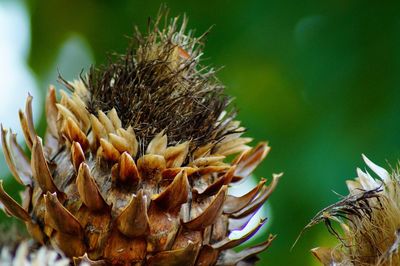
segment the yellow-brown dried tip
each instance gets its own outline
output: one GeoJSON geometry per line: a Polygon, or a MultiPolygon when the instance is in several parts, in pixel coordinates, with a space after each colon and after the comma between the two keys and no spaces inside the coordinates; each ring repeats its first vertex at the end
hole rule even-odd
{"type": "Polygon", "coordinates": [[[120,156],[119,161],[119,173],[118,178],[119,176],[119,181],[124,182],[136,183],[140,181],[141,177],[138,169],[135,162],[129,153],[125,152],[120,156]]]}
{"type": "Polygon", "coordinates": [[[79,142],[73,142],[71,148],[71,161],[73,165],[76,172],[78,172],[79,166],[80,168],[81,163],[85,161],[85,155],[83,150],[79,142]]]}

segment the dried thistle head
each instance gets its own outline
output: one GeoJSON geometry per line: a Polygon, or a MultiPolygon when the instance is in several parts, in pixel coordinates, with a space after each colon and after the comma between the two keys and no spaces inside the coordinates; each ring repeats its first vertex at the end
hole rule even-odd
{"type": "Polygon", "coordinates": [[[201,53],[200,38],[196,38],[186,31],[186,19],[180,27],[176,18],[160,29],[160,15],[145,37],[136,33],[137,44],[106,66],[91,69],[88,74],[73,82],[68,82],[60,78],[69,91],[60,91],[61,99],[57,100],[55,88],[50,87],[46,102],[47,133],[43,141],[36,133],[32,119],[31,96],[27,99],[25,112],[20,111],[20,118],[26,143],[31,152],[31,158],[26,157],[14,134],[2,128],[2,144],[7,163],[16,180],[26,186],[22,207],[6,193],[0,182],[0,197],[6,212],[23,220],[34,239],[43,244],[57,247],[77,263],[82,261],[95,265],[220,265],[253,264],[257,259],[257,255],[269,246],[275,236],[270,236],[261,244],[236,252],[232,249],[253,236],[266,221],[262,220],[248,233],[236,239],[229,238],[230,232],[243,229],[275,189],[280,176],[275,174],[269,186],[263,178],[255,188],[239,197],[229,195],[228,188],[247,178],[265,157],[270,149],[266,143],[260,143],[254,149],[248,145],[253,139],[241,137],[245,129],[234,118],[229,97],[224,94],[223,87],[215,77],[213,70],[199,64],[201,53]]]}
{"type": "Polygon", "coordinates": [[[306,228],[321,222],[325,222],[329,231],[333,234],[340,240],[340,244],[333,248],[319,247],[312,250],[312,252],[319,261],[325,265],[399,265],[400,261],[400,255],[398,252],[398,248],[400,241],[400,187],[399,172],[395,170],[391,174],[383,168],[375,164],[363,155],[364,160],[368,166],[377,176],[377,178],[372,177],[368,172],[357,169],[357,173],[358,177],[354,180],[347,180],[347,186],[350,194],[338,202],[326,208],[317,214],[306,228]],[[338,233],[332,226],[331,221],[339,222],[343,232],[338,233]]]}

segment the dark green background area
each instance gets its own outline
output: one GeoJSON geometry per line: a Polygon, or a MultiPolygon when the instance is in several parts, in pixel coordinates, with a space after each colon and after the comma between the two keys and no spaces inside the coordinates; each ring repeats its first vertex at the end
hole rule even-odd
{"type": "MultiPolygon", "coordinates": [[[[331,1],[286,1],[278,0],[234,1],[164,1],[171,10],[171,16],[186,13],[189,17],[189,27],[196,29],[199,35],[213,25],[213,29],[207,38],[204,63],[224,67],[217,75],[227,87],[227,92],[236,98],[236,104],[240,111],[239,117],[248,129],[247,135],[254,137],[256,141],[268,140],[273,149],[263,164],[256,171],[256,176],[270,177],[272,173],[285,172],[281,182],[269,201],[272,216],[267,231],[278,235],[271,248],[261,255],[263,265],[310,265],[316,262],[308,252],[313,246],[333,244],[332,238],[321,225],[305,233],[291,253],[290,248],[301,229],[317,211],[338,199],[332,190],[342,194],[346,193],[344,180],[355,177],[356,166],[365,168],[361,158],[362,152],[379,165],[387,166],[387,161],[395,166],[400,155],[400,24],[399,7],[387,2],[337,0],[331,1]]],[[[107,52],[124,52],[134,25],[144,29],[147,24],[147,18],[156,14],[161,2],[157,1],[114,1],[100,0],[36,1],[26,1],[31,18],[31,47],[29,64],[37,77],[44,96],[47,88],[46,75],[50,72],[60,47],[71,33],[77,33],[85,38],[94,55],[95,65],[107,62],[107,52]]],[[[77,77],[82,66],[77,66],[77,77]]],[[[253,241],[261,241],[266,235],[253,241]]]]}

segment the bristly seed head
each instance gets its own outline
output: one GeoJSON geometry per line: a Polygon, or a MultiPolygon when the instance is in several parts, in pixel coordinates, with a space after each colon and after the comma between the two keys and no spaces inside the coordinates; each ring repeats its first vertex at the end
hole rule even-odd
{"type": "Polygon", "coordinates": [[[202,44],[205,34],[198,38],[193,37],[191,31],[185,33],[187,20],[184,16],[181,27],[178,26],[178,18],[174,18],[168,26],[159,28],[161,19],[164,15],[162,11],[151,27],[149,23],[148,33],[144,37],[137,29],[132,42],[125,55],[115,55],[115,60],[107,65],[97,68],[92,67],[87,77],[82,78],[90,92],[90,97],[87,101],[87,105],[90,112],[96,115],[99,110],[108,111],[115,108],[124,128],[132,125],[140,144],[140,148],[146,147],[150,140],[158,133],[163,130],[167,133],[169,144],[174,144],[185,141],[191,141],[191,149],[210,143],[215,143],[226,135],[238,132],[234,129],[226,130],[226,127],[235,116],[235,112],[230,105],[232,99],[224,94],[224,87],[215,76],[215,71],[211,68],[201,66],[199,62],[202,55],[202,44]],[[225,111],[229,113],[223,119],[219,119],[225,111]]]}

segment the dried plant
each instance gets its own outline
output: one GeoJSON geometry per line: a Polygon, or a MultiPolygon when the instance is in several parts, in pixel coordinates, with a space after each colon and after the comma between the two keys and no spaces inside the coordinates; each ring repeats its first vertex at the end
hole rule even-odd
{"type": "Polygon", "coordinates": [[[398,170],[393,170],[391,174],[383,168],[373,163],[363,155],[364,160],[368,166],[378,177],[374,178],[367,172],[357,169],[357,173],[358,177],[354,180],[348,180],[347,184],[350,194],[343,199],[319,212],[306,227],[307,228],[324,221],[329,231],[335,235],[340,240],[340,244],[336,247],[332,248],[320,247],[313,249],[312,252],[319,261],[325,265],[377,265],[381,266],[386,265],[400,265],[400,255],[398,252],[398,248],[400,241],[400,191],[399,174],[398,170]],[[339,223],[343,231],[338,233],[331,225],[331,221],[335,221],[339,223]]]}
{"type": "Polygon", "coordinates": [[[179,27],[177,17],[161,28],[162,13],[145,35],[136,32],[136,44],[105,66],[91,69],[88,74],[73,82],[59,78],[69,91],[60,91],[61,99],[57,100],[55,87],[50,87],[46,102],[47,131],[43,141],[36,133],[32,119],[31,95],[27,99],[25,111],[20,111],[20,119],[26,143],[31,152],[30,159],[23,151],[12,132],[2,129],[2,142],[4,154],[10,170],[18,182],[26,186],[22,207],[6,193],[0,182],[0,198],[7,213],[23,220],[33,238],[41,244],[56,247],[77,263],[83,262],[96,265],[249,265],[257,261],[257,254],[269,247],[274,236],[267,237],[262,244],[236,252],[232,249],[252,237],[263,224],[263,220],[247,234],[235,239],[229,237],[230,232],[242,229],[269,197],[277,184],[280,175],[275,175],[269,185],[263,178],[255,188],[239,197],[229,195],[228,186],[235,185],[249,176],[271,149],[265,142],[252,148],[248,145],[253,139],[241,137],[245,129],[235,119],[235,113],[230,105],[230,98],[224,94],[224,88],[216,78],[212,69],[200,65],[202,37],[196,38],[186,31],[186,18],[179,27]]]}

